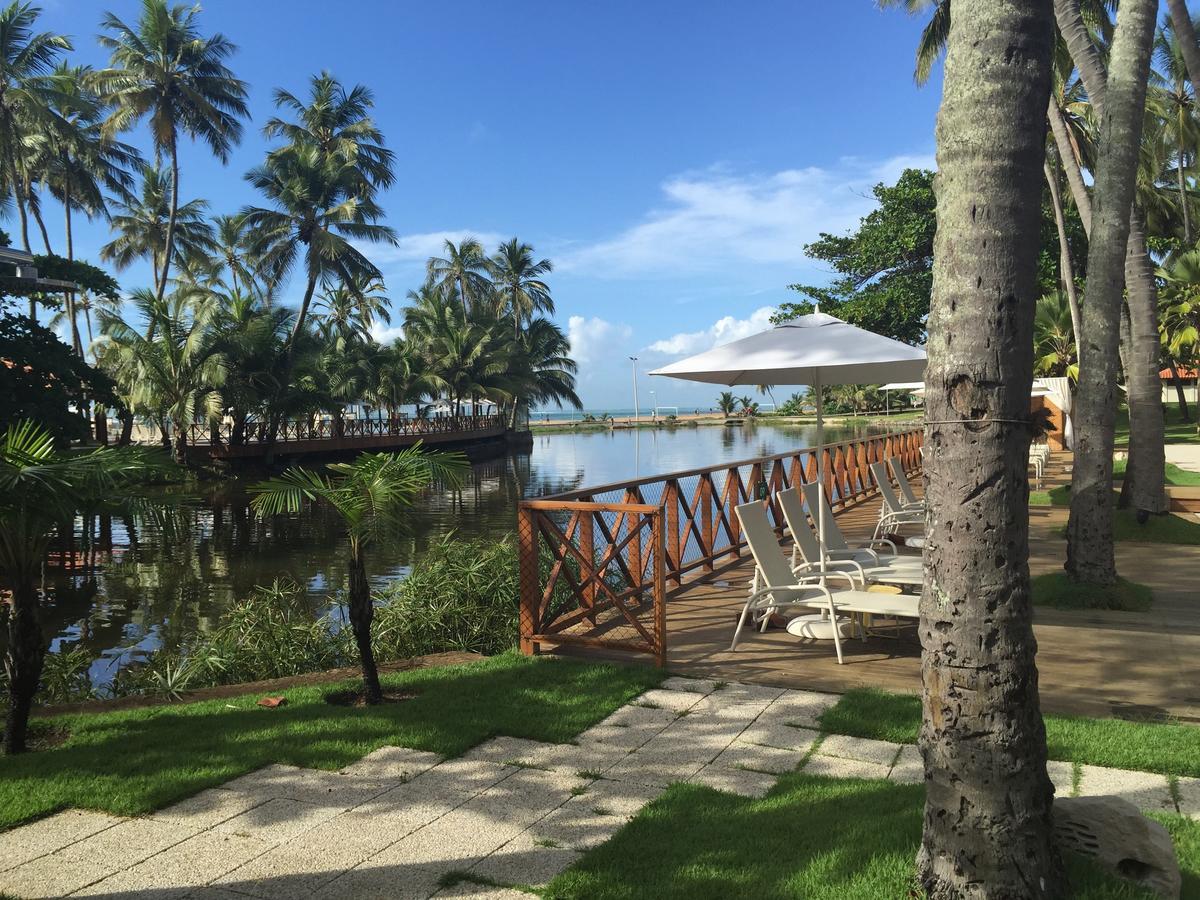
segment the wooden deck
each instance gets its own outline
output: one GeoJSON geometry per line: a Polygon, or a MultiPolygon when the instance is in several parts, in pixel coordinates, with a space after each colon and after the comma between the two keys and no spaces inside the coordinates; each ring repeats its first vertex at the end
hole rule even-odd
{"type": "MultiPolygon", "coordinates": [[[[1196,574],[1200,569],[1200,547],[1153,544],[1118,543],[1118,569],[1125,578],[1151,586],[1156,598],[1150,613],[1094,611],[1072,612],[1038,608],[1035,619],[1042,704],[1045,711],[1095,716],[1168,717],[1200,723],[1200,597],[1196,589],[1196,574]]],[[[745,632],[736,651],[727,650],[753,565],[745,560],[686,584],[667,603],[667,669],[682,674],[838,692],[864,686],[914,693],[920,691],[919,646],[915,626],[904,629],[899,637],[844,642],[845,665],[838,665],[830,642],[803,642],[783,631],[745,632]]],[[[1067,510],[1056,508],[1031,508],[1031,573],[1060,571],[1065,555],[1065,540],[1054,532],[1066,522],[1067,510]]],[[[836,516],[846,536],[869,537],[877,516],[878,500],[868,499],[836,516]]]]}

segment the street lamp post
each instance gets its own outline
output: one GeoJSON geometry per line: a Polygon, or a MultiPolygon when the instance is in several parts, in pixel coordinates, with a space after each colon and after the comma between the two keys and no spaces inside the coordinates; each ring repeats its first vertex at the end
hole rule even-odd
{"type": "Polygon", "coordinates": [[[638,357],[629,356],[632,363],[633,387],[634,413],[634,421],[635,425],[639,424],[638,392],[637,379],[637,367],[638,357]]]}

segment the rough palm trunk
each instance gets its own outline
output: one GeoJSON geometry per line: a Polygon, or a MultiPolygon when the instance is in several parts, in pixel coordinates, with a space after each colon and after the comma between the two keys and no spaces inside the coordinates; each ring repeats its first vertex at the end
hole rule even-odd
{"type": "Polygon", "coordinates": [[[1071,139],[1063,113],[1053,96],[1049,103],[1048,116],[1060,160],[1085,233],[1090,237],[1091,227],[1091,201],[1083,177],[1077,149],[1071,139]]]}
{"type": "Polygon", "coordinates": [[[1152,514],[1166,514],[1168,507],[1164,486],[1165,453],[1165,426],[1160,376],[1161,348],[1158,314],[1157,284],[1146,247],[1144,224],[1140,212],[1135,208],[1131,216],[1126,268],[1127,303],[1130,320],[1130,347],[1125,359],[1125,367],[1130,426],[1128,462],[1119,505],[1152,514]]]}
{"type": "Polygon", "coordinates": [[[32,186],[27,184],[27,189],[30,199],[30,209],[35,219],[42,237],[45,249],[47,255],[53,255],[53,251],[50,242],[47,229],[43,219],[40,213],[40,202],[34,199],[32,186]]]}
{"type": "Polygon", "coordinates": [[[1065,226],[1065,220],[1057,174],[1047,162],[1044,168],[1044,172],[1050,193],[1060,248],[1060,279],[1067,297],[1071,316],[1074,339],[1077,347],[1082,335],[1081,315],[1080,311],[1073,263],[1065,226]]]}
{"type": "Polygon", "coordinates": [[[1191,421],[1190,411],[1187,402],[1186,395],[1178,367],[1177,361],[1173,358],[1169,358],[1168,362],[1172,383],[1176,393],[1178,403],[1180,408],[1181,420],[1186,423],[1191,421]]]}
{"type": "Polygon", "coordinates": [[[1200,84],[1200,49],[1190,13],[1184,0],[1166,0],[1173,28],[1183,56],[1189,80],[1193,85],[1200,84]]]}
{"type": "MultiPolygon", "coordinates": [[[[7,173],[13,197],[16,203],[19,215],[22,243],[22,249],[27,253],[31,252],[29,240],[28,221],[24,199],[18,185],[22,183],[18,175],[15,157],[11,149],[5,154],[7,173]]],[[[31,310],[34,309],[32,299],[30,305],[31,310]]],[[[35,317],[31,312],[31,318],[35,317]]]]}
{"type": "Polygon", "coordinates": [[[382,702],[382,692],[372,646],[371,631],[374,611],[361,550],[352,549],[348,567],[349,571],[348,611],[352,629],[359,652],[364,683],[364,699],[369,704],[382,702]]]}
{"type": "Polygon", "coordinates": [[[176,136],[172,134],[169,148],[170,152],[172,176],[171,191],[171,200],[166,232],[164,252],[162,261],[161,274],[157,281],[156,299],[161,302],[166,288],[173,252],[175,231],[177,218],[179,193],[178,185],[179,179],[179,168],[176,136]]]}
{"type": "Polygon", "coordinates": [[[1127,273],[1134,276],[1142,266],[1136,258],[1128,268],[1130,227],[1157,0],[1128,0],[1120,7],[1110,60],[1111,71],[1106,76],[1088,34],[1078,34],[1078,6],[1074,0],[1054,0],[1060,28],[1082,73],[1099,122],[1099,145],[1093,201],[1093,217],[1083,309],[1084,340],[1079,347],[1080,377],[1074,412],[1075,443],[1066,569],[1076,581],[1107,585],[1116,582],[1112,524],[1112,466],[1123,292],[1127,273]]]}
{"type": "Polygon", "coordinates": [[[3,747],[5,754],[17,754],[26,751],[27,726],[33,699],[39,684],[46,647],[38,617],[38,604],[37,593],[31,577],[23,575],[14,587],[7,627],[7,648],[4,662],[9,678],[9,702],[6,717],[3,747]]]}
{"type": "Polygon", "coordinates": [[[1031,436],[1028,399],[1033,375],[1033,336],[1045,126],[1052,40],[1049,1],[956,0],[947,53],[944,94],[937,127],[937,226],[926,376],[927,544],[920,621],[924,712],[920,740],[926,775],[926,805],[918,875],[930,898],[1049,898],[1065,896],[1065,875],[1052,835],[1051,806],[1054,791],[1046,771],[1046,740],[1039,705],[1028,569],[1028,453],[1031,436]]]}
{"type": "MultiPolygon", "coordinates": [[[[78,319],[75,293],[71,291],[66,293],[66,305],[73,346],[77,354],[83,356],[82,342],[78,326],[78,319]]],[[[64,195],[65,237],[68,261],[73,261],[73,246],[71,204],[71,196],[68,186],[64,195]]]]}

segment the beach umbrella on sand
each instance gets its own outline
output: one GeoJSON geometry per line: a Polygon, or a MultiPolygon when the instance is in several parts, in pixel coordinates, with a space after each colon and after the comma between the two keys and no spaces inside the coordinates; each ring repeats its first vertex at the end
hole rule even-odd
{"type": "MultiPolygon", "coordinates": [[[[818,484],[825,484],[821,448],[824,442],[821,391],[826,385],[922,381],[927,357],[924,350],[860,328],[818,311],[789,321],[772,329],[715,348],[654,370],[651,375],[723,385],[811,385],[817,399],[816,408],[818,484]]],[[[825,543],[824,503],[818,512],[818,531],[823,548],[825,543]]]]}

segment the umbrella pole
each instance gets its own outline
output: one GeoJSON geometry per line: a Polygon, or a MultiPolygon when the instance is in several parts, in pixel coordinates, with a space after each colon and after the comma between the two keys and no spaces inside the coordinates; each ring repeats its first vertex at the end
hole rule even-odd
{"type": "Polygon", "coordinates": [[[826,502],[822,499],[824,495],[823,434],[823,409],[822,384],[820,370],[816,369],[814,375],[814,383],[813,387],[816,400],[816,422],[817,436],[816,440],[817,468],[817,478],[819,487],[818,496],[818,532],[820,547],[820,561],[819,570],[823,578],[826,570],[826,531],[825,514],[826,502]]]}

